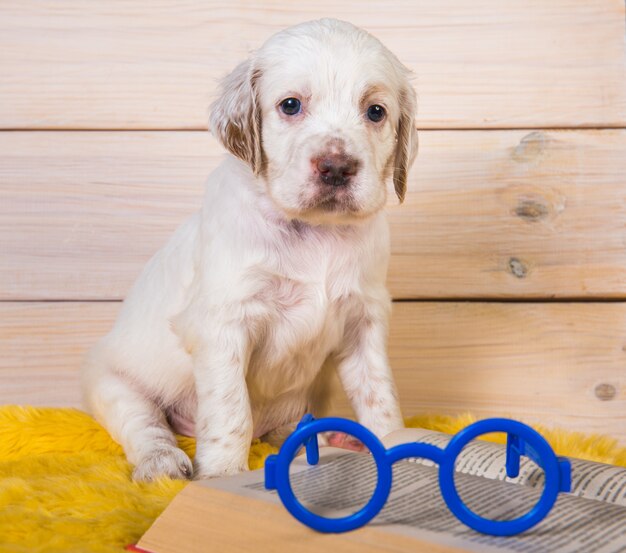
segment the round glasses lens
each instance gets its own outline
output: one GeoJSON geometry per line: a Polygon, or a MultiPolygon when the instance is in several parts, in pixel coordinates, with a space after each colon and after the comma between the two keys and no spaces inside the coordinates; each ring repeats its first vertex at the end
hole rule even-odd
{"type": "Polygon", "coordinates": [[[320,447],[320,459],[318,465],[309,465],[307,462],[304,447],[292,462],[289,469],[289,475],[291,487],[298,502],[310,512],[329,519],[346,517],[359,511],[372,499],[378,480],[378,474],[375,459],[359,440],[350,435],[342,433],[325,433],[323,441],[328,443],[329,447],[320,447]]]}
{"type": "Polygon", "coordinates": [[[457,491],[465,506],[478,516],[495,521],[507,521],[519,518],[529,512],[539,501],[544,489],[545,481],[545,474],[542,468],[528,456],[524,455],[519,456],[519,471],[516,477],[514,469],[516,454],[512,453],[510,458],[509,477],[506,466],[507,450],[505,446],[507,438],[506,433],[493,432],[481,435],[466,444],[455,461],[454,483],[457,491]]]}

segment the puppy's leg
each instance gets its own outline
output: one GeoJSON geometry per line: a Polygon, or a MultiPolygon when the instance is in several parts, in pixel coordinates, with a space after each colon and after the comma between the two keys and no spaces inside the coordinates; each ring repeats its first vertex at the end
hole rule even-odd
{"type": "Polygon", "coordinates": [[[387,308],[382,302],[369,305],[356,317],[351,318],[347,323],[343,350],[340,355],[338,373],[345,391],[360,423],[367,427],[380,438],[393,431],[403,427],[403,421],[399,405],[398,396],[387,356],[387,308]]]}
{"type": "MultiPolygon", "coordinates": [[[[337,384],[336,378],[337,370],[337,360],[334,356],[330,356],[326,361],[312,388],[309,400],[309,411],[317,418],[324,417],[331,409],[332,401],[337,384]]],[[[318,443],[320,447],[329,446],[356,451],[365,451],[367,448],[357,439],[342,432],[325,432],[318,435],[318,443]]]]}
{"type": "MultiPolygon", "coordinates": [[[[280,447],[290,434],[294,432],[304,413],[311,413],[316,419],[325,417],[331,409],[334,391],[338,383],[336,379],[337,367],[336,360],[332,355],[325,362],[309,391],[307,403],[297,420],[274,429],[262,436],[262,440],[276,447],[280,447]]],[[[330,446],[357,451],[367,450],[361,442],[352,437],[340,432],[325,432],[318,434],[319,447],[330,446]]]]}
{"type": "Polygon", "coordinates": [[[194,352],[194,368],[198,406],[196,418],[197,449],[194,464],[194,477],[199,479],[239,473],[248,469],[248,459],[253,431],[253,424],[246,382],[246,375],[250,352],[248,331],[240,324],[221,324],[212,323],[210,329],[206,329],[198,347],[194,352]]]}
{"type": "MultiPolygon", "coordinates": [[[[284,442],[296,429],[298,422],[293,422],[281,426],[268,432],[262,436],[261,435],[261,440],[275,447],[280,448],[284,442]]],[[[326,445],[321,443],[320,443],[320,445],[326,445]]]]}
{"type": "MultiPolygon", "coordinates": [[[[164,414],[155,402],[141,393],[122,377],[105,369],[97,374],[92,373],[85,387],[85,399],[94,417],[108,429],[115,441],[121,444],[130,463],[134,465],[133,479],[143,481],[151,481],[163,475],[173,478],[186,479],[192,477],[192,465],[188,456],[178,448],[176,440],[166,421],[164,414]]],[[[89,367],[84,371],[89,372],[89,367]]]]}

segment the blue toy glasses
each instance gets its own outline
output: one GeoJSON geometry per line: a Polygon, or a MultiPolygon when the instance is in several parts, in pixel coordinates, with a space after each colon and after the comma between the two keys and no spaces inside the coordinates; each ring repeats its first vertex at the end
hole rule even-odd
{"type": "Polygon", "coordinates": [[[387,449],[377,437],[365,427],[353,421],[340,418],[324,418],[316,420],[308,413],[283,444],[278,454],[269,456],[265,463],[265,488],[276,489],[285,507],[296,519],[314,529],[323,532],[344,532],[364,526],[379,513],[388,499],[392,485],[392,465],[399,460],[418,457],[432,460],[439,465],[439,483],[442,496],[450,511],[462,522],[478,532],[499,536],[506,536],[521,533],[537,524],[549,513],[555,502],[559,492],[569,492],[571,487],[571,466],[567,459],[557,457],[550,446],[543,437],[527,425],[510,419],[494,418],[475,422],[456,434],[444,449],[429,444],[417,442],[402,444],[387,449]],[[319,461],[317,434],[330,431],[346,433],[359,439],[369,450],[377,467],[378,479],[374,492],[369,502],[354,514],[340,518],[327,518],[312,512],[302,505],[294,494],[289,477],[289,466],[300,449],[305,446],[307,462],[315,466],[319,461]],[[506,454],[506,475],[511,478],[517,477],[520,469],[520,456],[525,455],[542,468],[545,474],[545,485],[538,501],[530,511],[514,520],[496,521],[477,515],[464,504],[454,484],[455,460],[468,443],[479,436],[493,432],[507,433],[506,454]]]}

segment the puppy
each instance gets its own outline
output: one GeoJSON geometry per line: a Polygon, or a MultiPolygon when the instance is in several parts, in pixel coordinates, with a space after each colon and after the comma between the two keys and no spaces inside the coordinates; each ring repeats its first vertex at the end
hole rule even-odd
{"type": "Polygon", "coordinates": [[[209,177],[202,211],[183,224],[146,266],[125,301],[113,329],[88,353],[82,373],[85,405],[123,447],[138,480],[152,480],[160,476],[208,478],[245,471],[252,437],[279,438],[306,412],[322,415],[328,402],[330,375],[336,370],[359,421],[380,437],[403,425],[386,349],[390,299],[385,283],[390,248],[387,219],[382,209],[386,200],[386,182],[392,180],[400,202],[405,196],[407,173],[416,153],[415,94],[409,83],[407,69],[376,38],[346,22],[327,19],[297,25],[275,35],[223,80],[220,97],[212,105],[209,128],[231,154],[209,177]],[[177,445],[173,430],[198,437],[194,465],[177,445]]]}

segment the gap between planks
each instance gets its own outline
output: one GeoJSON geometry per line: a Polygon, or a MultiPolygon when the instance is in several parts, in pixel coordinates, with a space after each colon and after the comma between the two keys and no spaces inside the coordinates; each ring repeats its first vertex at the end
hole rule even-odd
{"type": "MultiPolygon", "coordinates": [[[[562,304],[571,303],[580,303],[584,304],[595,303],[622,303],[626,302],[626,296],[614,297],[533,297],[526,298],[522,297],[501,298],[482,297],[434,297],[400,298],[393,298],[393,303],[494,303],[513,304],[517,303],[524,304],[558,303],[562,304]]],[[[124,298],[88,298],[74,299],[70,298],[66,299],[41,299],[33,297],[34,298],[0,299],[0,304],[7,303],[120,303],[124,301],[124,298]]]]}
{"type": "MultiPolygon", "coordinates": [[[[588,126],[582,125],[560,126],[529,125],[519,126],[499,126],[477,127],[472,126],[464,127],[423,127],[417,126],[418,132],[435,132],[448,131],[452,132],[501,131],[523,131],[527,130],[531,131],[538,130],[552,131],[587,130],[591,131],[598,130],[625,130],[626,126],[620,124],[599,126],[595,125],[588,126]]],[[[96,133],[101,132],[170,132],[189,132],[208,131],[208,127],[196,126],[190,127],[158,127],[152,128],[148,127],[134,128],[117,127],[87,128],[73,127],[69,128],[61,127],[44,127],[4,128],[0,127],[0,132],[48,132],[52,133],[57,132],[92,132],[96,133]]]]}

